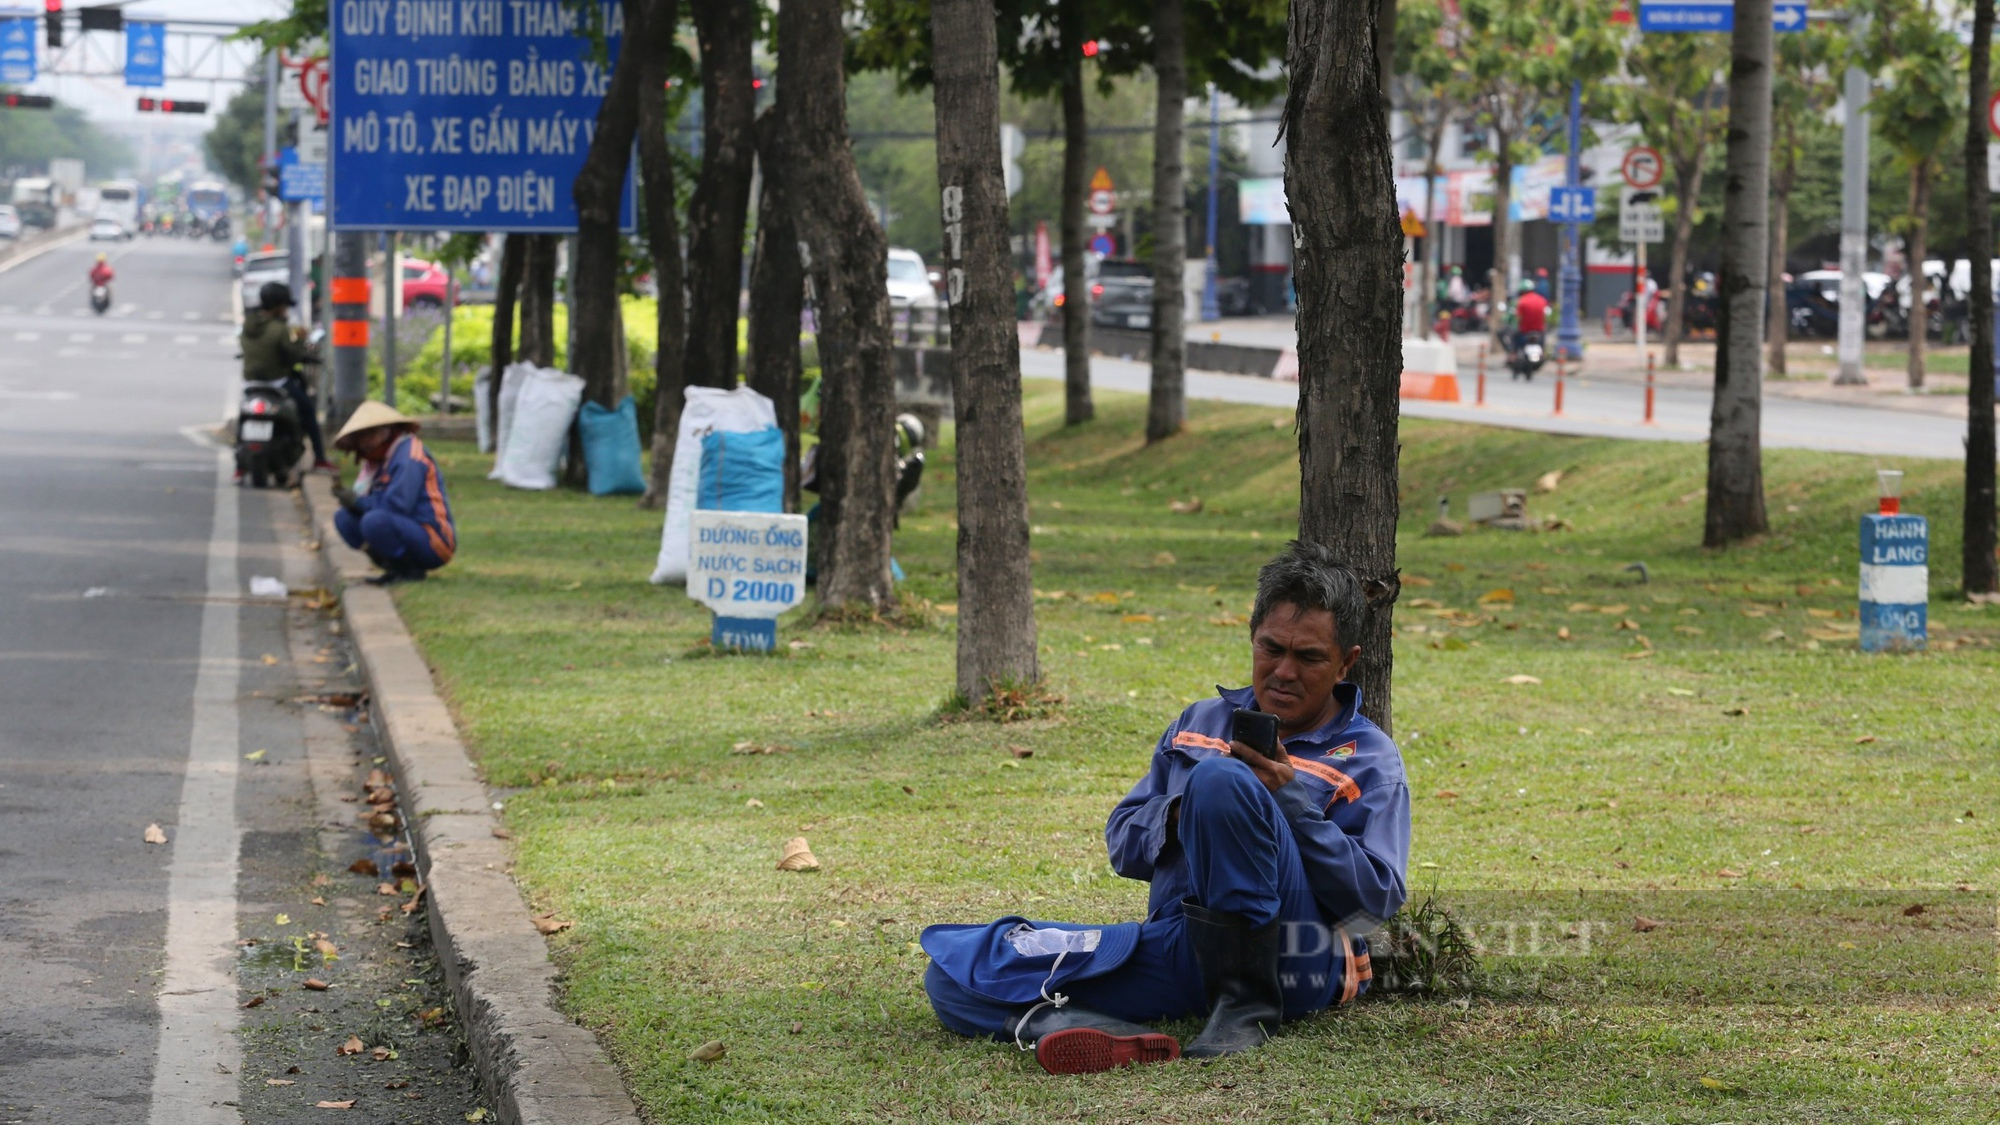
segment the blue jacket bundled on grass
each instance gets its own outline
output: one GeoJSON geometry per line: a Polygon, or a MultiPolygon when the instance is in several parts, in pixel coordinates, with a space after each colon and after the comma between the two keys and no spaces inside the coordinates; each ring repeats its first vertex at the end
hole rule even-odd
{"type": "Polygon", "coordinates": [[[1396,744],[1360,712],[1361,692],[1345,679],[1362,652],[1343,638],[1357,635],[1366,606],[1361,580],[1322,546],[1296,543],[1261,570],[1251,625],[1253,683],[1188,707],[1160,738],[1148,773],[1110,813],[1105,840],[1116,872],[1152,884],[1146,920],[1107,926],[1035,922],[1012,916],[985,925],[929,927],[922,944],[932,958],[925,985],[941,1023],[966,1035],[1011,1038],[1052,1073],[1080,1073],[1178,1057],[1180,1044],[1143,1023],[1206,1013],[1208,1025],[1184,1052],[1194,1058],[1236,1053],[1264,1042],[1283,1021],[1356,999],[1371,977],[1365,936],[1404,904],[1410,834],[1409,797],[1396,744]],[[1239,711],[1248,730],[1275,724],[1277,738],[1267,750],[1238,739],[1239,711]]]}

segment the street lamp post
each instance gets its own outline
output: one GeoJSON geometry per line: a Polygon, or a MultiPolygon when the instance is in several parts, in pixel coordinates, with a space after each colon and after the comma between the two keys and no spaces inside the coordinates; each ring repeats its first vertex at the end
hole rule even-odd
{"type": "Polygon", "coordinates": [[[1221,318],[1217,291],[1218,277],[1218,265],[1216,249],[1218,214],[1219,125],[1219,91],[1210,83],[1211,118],[1206,216],[1205,273],[1200,316],[1203,321],[1214,321],[1221,318]]]}

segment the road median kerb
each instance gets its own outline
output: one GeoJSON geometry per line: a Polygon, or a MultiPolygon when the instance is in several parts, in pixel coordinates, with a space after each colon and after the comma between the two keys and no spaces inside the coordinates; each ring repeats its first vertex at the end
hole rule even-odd
{"type": "Polygon", "coordinates": [[[617,1072],[592,1035],[562,1015],[554,1006],[555,969],[510,871],[512,856],[496,832],[489,794],[472,764],[426,666],[387,591],[358,584],[372,570],[363,554],[347,547],[333,531],[330,479],[309,474],[303,487],[329,579],[341,586],[345,623],[369,685],[374,720],[390,755],[429,898],[430,925],[481,1080],[506,1125],[638,1125],[639,1115],[617,1072]]]}

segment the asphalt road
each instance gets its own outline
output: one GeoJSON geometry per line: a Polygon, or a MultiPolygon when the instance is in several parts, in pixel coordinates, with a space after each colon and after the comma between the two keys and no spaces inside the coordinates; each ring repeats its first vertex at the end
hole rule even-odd
{"type": "Polygon", "coordinates": [[[332,620],[304,597],[251,597],[256,575],[310,588],[314,575],[294,496],[233,488],[224,454],[199,433],[217,422],[238,381],[226,244],[146,241],[104,247],[118,272],[110,315],[91,313],[85,276],[95,247],[73,242],[0,271],[0,697],[0,1123],[224,1123],[324,1119],[316,1101],[355,1099],[369,1121],[456,1121],[478,1104],[416,909],[407,913],[346,865],[370,857],[386,876],[399,855],[356,826],[360,776],[377,761],[364,715],[345,700],[355,675],[332,620]],[[371,1051],[340,1055],[348,1035],[360,1036],[371,1051]],[[325,992],[301,989],[308,973],[332,984],[325,992]]]}
{"type": "MultiPolygon", "coordinates": [[[[1630,381],[1567,379],[1562,416],[1554,414],[1554,368],[1547,368],[1531,382],[1512,382],[1497,364],[1488,374],[1486,406],[1475,406],[1475,371],[1462,365],[1459,374],[1463,403],[1403,400],[1402,414],[1561,434],[1661,441],[1706,442],[1712,398],[1710,391],[1662,387],[1657,390],[1655,423],[1644,423],[1643,389],[1630,381]]],[[[1962,459],[1966,421],[1950,417],[1766,396],[1763,405],[1763,443],[1768,447],[1874,454],[1887,457],[1962,459]]],[[[1187,379],[1189,397],[1293,409],[1297,403],[1297,384],[1261,378],[1189,371],[1187,379]]],[[[1150,367],[1144,363],[1099,356],[1091,364],[1093,386],[1145,394],[1150,384],[1150,367]]],[[[1063,352],[1028,348],[1022,351],[1022,373],[1029,378],[1063,378],[1063,352]]]]}

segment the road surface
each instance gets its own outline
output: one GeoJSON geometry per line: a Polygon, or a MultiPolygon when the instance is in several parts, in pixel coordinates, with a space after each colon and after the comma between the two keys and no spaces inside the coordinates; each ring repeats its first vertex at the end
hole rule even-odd
{"type": "Polygon", "coordinates": [[[314,576],[292,495],[233,488],[224,454],[199,433],[217,422],[237,379],[227,244],[159,240],[108,247],[118,274],[111,315],[92,315],[85,276],[96,247],[74,242],[0,268],[0,605],[0,998],[0,1122],[192,1124],[324,1120],[316,1101],[356,1098],[368,1121],[459,1121],[477,1099],[447,1018],[410,1019],[442,1002],[417,913],[380,919],[375,882],[344,871],[359,856],[395,860],[355,824],[355,788],[373,753],[362,716],[314,697],[351,689],[352,670],[326,615],[299,598],[249,596],[248,583],[259,575],[310,588],[314,576]],[[394,1047],[392,1059],[336,1053],[349,1034],[394,1047]],[[301,989],[308,973],[335,986],[324,993],[301,989]]]}

